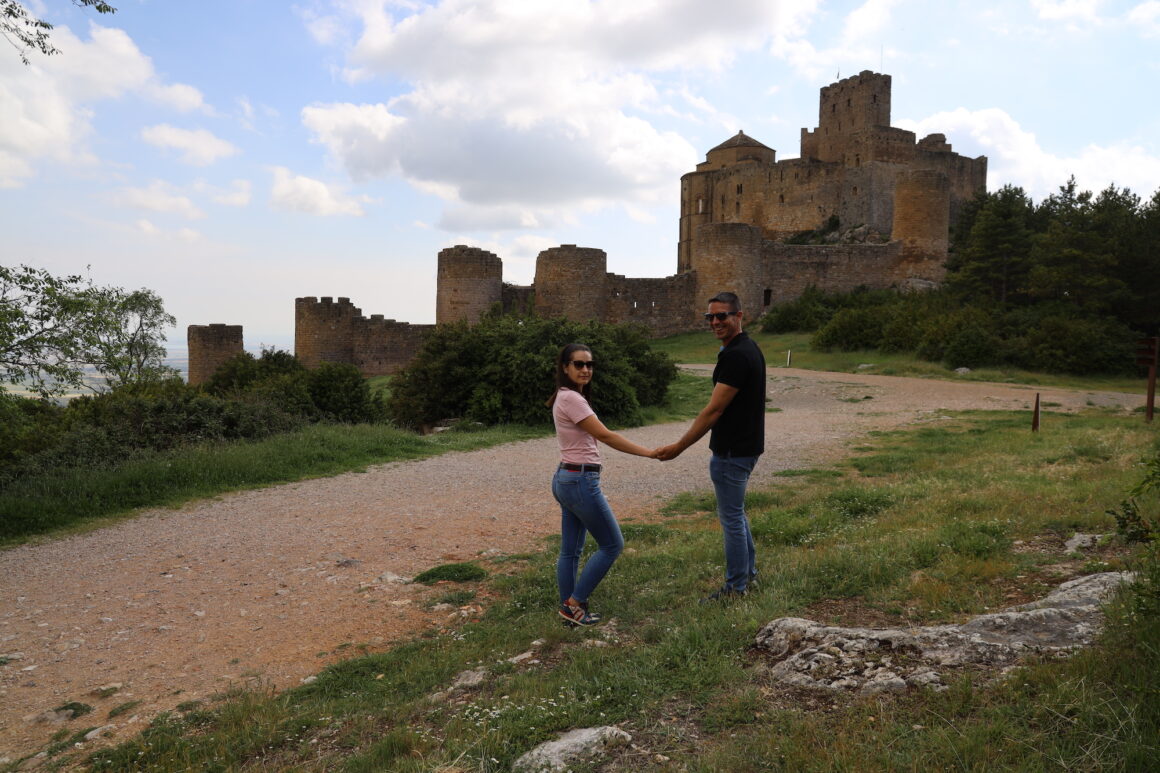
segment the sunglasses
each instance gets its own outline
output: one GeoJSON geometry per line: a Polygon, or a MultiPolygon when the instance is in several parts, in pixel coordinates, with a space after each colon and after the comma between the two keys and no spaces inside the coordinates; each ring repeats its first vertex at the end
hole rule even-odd
{"type": "Polygon", "coordinates": [[[730,311],[726,312],[706,313],[703,316],[706,321],[710,321],[714,319],[718,321],[724,321],[727,317],[735,315],[739,312],[736,311],[730,311]]]}
{"type": "Polygon", "coordinates": [[[577,369],[593,369],[595,363],[591,361],[573,360],[569,363],[577,369]]]}

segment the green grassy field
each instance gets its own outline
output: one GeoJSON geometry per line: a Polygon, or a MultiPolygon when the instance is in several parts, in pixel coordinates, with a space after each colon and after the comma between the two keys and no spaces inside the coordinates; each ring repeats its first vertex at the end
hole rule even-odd
{"type": "MultiPolygon", "coordinates": [[[[1148,770],[1160,753],[1160,568],[1156,554],[1112,536],[1089,555],[1063,555],[1057,546],[1073,532],[1114,533],[1113,509],[1141,477],[1140,459],[1158,451],[1157,431],[1135,417],[1054,415],[1051,432],[1031,434],[1020,415],[968,413],[925,426],[872,437],[855,457],[829,468],[792,471],[773,486],[751,492],[749,506],[762,576],[755,592],[731,605],[705,607],[696,601],[720,581],[721,550],[710,493],[690,493],[651,517],[623,525],[628,548],[592,602],[612,623],[596,629],[565,630],[554,616],[554,544],[549,540],[540,553],[477,562],[486,575],[457,566],[442,576],[467,580],[431,585],[429,602],[480,603],[487,609],[480,619],[427,634],[390,650],[354,657],[321,672],[315,682],[283,693],[237,692],[188,704],[154,722],[139,738],[91,757],[94,770],[505,771],[521,753],[572,728],[616,724],[634,737],[599,768],[574,767],[576,771],[919,770],[1148,770]],[[757,629],[778,616],[802,616],[839,624],[912,625],[948,622],[1042,595],[1071,575],[1130,568],[1143,572],[1134,592],[1111,605],[1109,628],[1097,646],[1067,659],[1033,660],[1005,677],[969,670],[951,673],[946,692],[922,690],[872,697],[818,696],[786,688],[769,678],[768,664],[750,648],[757,629]],[[431,699],[465,669],[483,669],[485,682],[447,699],[431,699]],[[535,657],[511,662],[526,650],[535,657]]],[[[73,731],[62,731],[51,763],[81,762],[68,742],[73,731]]],[[[1141,511],[1155,522],[1160,510],[1153,494],[1141,511]]]]}

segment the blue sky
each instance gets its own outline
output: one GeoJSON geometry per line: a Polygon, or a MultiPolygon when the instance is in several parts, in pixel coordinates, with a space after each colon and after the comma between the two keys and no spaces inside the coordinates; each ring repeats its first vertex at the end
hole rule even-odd
{"type": "Polygon", "coordinates": [[[675,273],[679,177],[740,129],[777,151],[779,160],[799,156],[800,130],[817,126],[819,88],[865,69],[893,75],[892,124],[924,134],[942,132],[960,154],[989,157],[989,189],[1015,183],[1039,202],[1074,174],[1082,189],[1129,188],[1146,199],[1160,187],[1160,0],[1062,0],[971,2],[772,0],[456,0],[220,1],[118,0],[116,14],[99,16],[61,0],[36,0],[29,7],[56,25],[53,41],[62,54],[22,65],[16,51],[0,42],[0,223],[4,264],[27,263],[58,273],[87,273],[98,284],[155,290],[178,320],[169,341],[183,347],[187,324],[244,324],[247,347],[292,345],[295,296],[346,296],[368,314],[420,323],[434,322],[436,253],[454,243],[483,247],[503,258],[507,282],[529,284],[539,250],[565,243],[605,249],[610,272],[639,278],[675,273]]]}

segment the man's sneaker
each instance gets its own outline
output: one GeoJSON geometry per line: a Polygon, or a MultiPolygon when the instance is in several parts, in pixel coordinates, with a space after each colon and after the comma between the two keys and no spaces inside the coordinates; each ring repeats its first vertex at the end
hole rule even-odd
{"type": "Polygon", "coordinates": [[[741,598],[747,595],[747,591],[734,589],[728,586],[722,586],[721,588],[701,600],[702,604],[708,603],[733,601],[741,598]]]}
{"type": "Polygon", "coordinates": [[[590,626],[598,624],[601,620],[598,614],[590,613],[581,605],[572,606],[562,602],[558,610],[558,614],[572,627],[579,626],[590,626]]]}

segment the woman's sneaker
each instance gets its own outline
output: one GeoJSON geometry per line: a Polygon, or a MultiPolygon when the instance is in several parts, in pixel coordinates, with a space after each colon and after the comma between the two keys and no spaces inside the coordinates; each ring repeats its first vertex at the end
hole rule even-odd
{"type": "Polygon", "coordinates": [[[583,606],[577,605],[573,606],[563,602],[558,609],[558,613],[566,622],[570,627],[581,626],[590,626],[598,624],[601,620],[599,614],[589,613],[583,606]]]}

